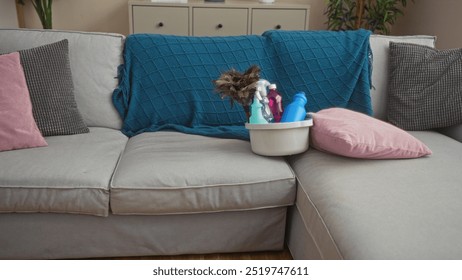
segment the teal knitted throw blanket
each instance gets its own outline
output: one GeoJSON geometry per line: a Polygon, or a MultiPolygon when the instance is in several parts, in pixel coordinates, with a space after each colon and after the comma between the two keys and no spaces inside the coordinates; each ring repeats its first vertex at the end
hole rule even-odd
{"type": "Polygon", "coordinates": [[[278,85],[278,91],[283,95],[283,104],[288,104],[296,91],[305,91],[308,101],[306,111],[315,112],[325,108],[336,107],[346,108],[371,115],[372,111],[370,94],[371,80],[371,53],[369,43],[370,32],[364,30],[340,32],[326,31],[269,31],[260,36],[206,37],[193,37],[147,34],[136,34],[127,36],[124,53],[124,64],[119,67],[119,85],[113,93],[113,103],[123,119],[122,132],[128,136],[132,136],[145,132],[153,132],[163,130],[174,130],[186,133],[225,138],[250,139],[244,125],[246,118],[243,108],[237,105],[231,106],[229,100],[223,100],[215,93],[212,81],[218,78],[223,72],[233,68],[239,71],[244,71],[252,65],[257,65],[262,69],[261,77],[278,85]]]}

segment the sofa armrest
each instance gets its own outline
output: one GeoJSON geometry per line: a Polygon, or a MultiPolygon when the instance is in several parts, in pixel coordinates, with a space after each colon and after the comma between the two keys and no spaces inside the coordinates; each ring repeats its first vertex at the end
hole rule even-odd
{"type": "Polygon", "coordinates": [[[439,132],[456,140],[462,143],[462,124],[457,124],[459,125],[454,125],[446,128],[438,129],[438,133],[439,132]]]}

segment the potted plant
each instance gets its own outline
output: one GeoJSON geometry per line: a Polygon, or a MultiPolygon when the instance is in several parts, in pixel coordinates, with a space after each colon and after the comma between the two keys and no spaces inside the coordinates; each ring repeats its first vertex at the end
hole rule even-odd
{"type": "Polygon", "coordinates": [[[403,15],[402,8],[406,7],[408,0],[327,0],[327,9],[325,13],[328,17],[327,25],[329,30],[349,30],[362,28],[370,30],[375,33],[384,34],[390,34],[390,28],[395,22],[399,15],[403,15]]]}
{"type": "MultiPolygon", "coordinates": [[[[30,1],[34,7],[40,19],[42,25],[44,29],[52,29],[52,5],[53,1],[51,0],[30,0],[30,1]]],[[[17,0],[17,4],[25,5],[25,0],[17,0]]]]}

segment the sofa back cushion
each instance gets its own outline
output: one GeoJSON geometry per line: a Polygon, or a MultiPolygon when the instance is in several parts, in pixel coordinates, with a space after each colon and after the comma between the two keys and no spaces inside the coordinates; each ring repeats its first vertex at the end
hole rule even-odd
{"type": "Polygon", "coordinates": [[[124,41],[124,36],[116,34],[47,30],[5,29],[0,29],[0,53],[6,53],[28,49],[60,41],[67,38],[69,42],[69,55],[71,70],[73,78],[75,90],[75,97],[77,105],[85,123],[89,126],[95,126],[121,129],[121,121],[119,116],[112,104],[111,100],[112,92],[117,85],[117,68],[122,62],[122,53],[124,41]]]}
{"type": "Polygon", "coordinates": [[[373,56],[372,84],[371,95],[373,111],[373,116],[386,121],[387,110],[386,106],[387,102],[388,79],[389,51],[389,44],[391,41],[395,42],[412,43],[434,47],[435,45],[436,37],[424,35],[408,36],[396,36],[374,35],[370,35],[370,45],[372,50],[373,56]]]}

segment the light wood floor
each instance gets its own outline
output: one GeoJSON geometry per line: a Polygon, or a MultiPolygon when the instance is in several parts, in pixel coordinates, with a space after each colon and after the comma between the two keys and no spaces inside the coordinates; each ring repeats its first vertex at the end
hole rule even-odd
{"type": "Polygon", "coordinates": [[[136,257],[108,258],[114,260],[291,260],[292,258],[290,252],[287,248],[281,251],[256,252],[242,253],[229,253],[215,254],[193,255],[165,256],[158,256],[136,257]]]}

